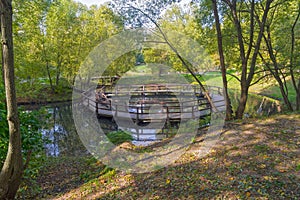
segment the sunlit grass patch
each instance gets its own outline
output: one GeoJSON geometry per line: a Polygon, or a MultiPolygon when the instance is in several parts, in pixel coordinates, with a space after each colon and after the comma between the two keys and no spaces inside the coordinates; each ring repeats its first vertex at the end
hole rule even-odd
{"type": "Polygon", "coordinates": [[[264,144],[258,144],[254,146],[255,151],[257,151],[259,153],[264,153],[269,151],[270,149],[270,147],[268,145],[264,144]]]}

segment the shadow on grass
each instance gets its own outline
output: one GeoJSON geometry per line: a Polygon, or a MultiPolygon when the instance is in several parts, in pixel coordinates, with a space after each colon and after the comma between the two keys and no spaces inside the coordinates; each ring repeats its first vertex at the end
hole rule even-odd
{"type": "MultiPolygon", "coordinates": [[[[230,199],[248,199],[253,198],[274,199],[300,199],[300,195],[299,191],[300,185],[299,167],[300,163],[299,154],[300,137],[299,126],[300,118],[296,113],[291,115],[281,115],[273,117],[269,119],[253,120],[249,120],[245,122],[234,122],[227,124],[227,129],[222,136],[218,144],[213,149],[210,154],[200,159],[196,157],[193,150],[189,151],[174,164],[154,172],[142,174],[128,174],[120,172],[111,173],[109,176],[101,176],[92,180],[88,183],[83,185],[64,194],[59,199],[221,199],[225,198],[230,199]]],[[[190,149],[197,149],[197,145],[201,146],[201,143],[196,142],[190,149]]]]}

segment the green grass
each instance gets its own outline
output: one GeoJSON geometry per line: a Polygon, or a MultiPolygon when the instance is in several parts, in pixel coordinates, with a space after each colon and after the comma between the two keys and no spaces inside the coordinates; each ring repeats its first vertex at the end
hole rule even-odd
{"type": "Polygon", "coordinates": [[[261,153],[265,153],[270,150],[269,146],[264,144],[258,144],[260,145],[255,145],[254,148],[256,152],[261,153]]]}
{"type": "Polygon", "coordinates": [[[300,171],[300,162],[296,167],[296,171],[300,171]]]}
{"type": "MultiPolygon", "coordinates": [[[[267,81],[262,81],[259,83],[254,85],[249,88],[249,92],[254,94],[258,94],[263,96],[267,96],[271,98],[276,99],[282,100],[282,96],[280,90],[280,89],[276,81],[272,80],[272,81],[265,82],[267,81]]],[[[212,86],[223,87],[221,73],[217,72],[209,72],[202,75],[202,77],[207,85],[212,86]]],[[[229,89],[240,90],[240,83],[237,79],[230,75],[227,75],[228,87],[229,89]]],[[[294,104],[296,103],[296,91],[295,91],[291,81],[289,80],[288,79],[287,84],[289,100],[294,104]]],[[[188,79],[186,80],[193,81],[194,83],[193,77],[190,75],[184,75],[184,77],[188,79]]]]}
{"type": "Polygon", "coordinates": [[[130,70],[125,73],[125,76],[136,76],[140,75],[151,74],[152,72],[151,68],[146,65],[138,65],[140,66],[136,66],[134,67],[130,70]]]}
{"type": "Polygon", "coordinates": [[[143,73],[141,72],[151,72],[151,69],[146,65],[140,65],[135,67],[135,71],[143,73]]]}
{"type": "Polygon", "coordinates": [[[109,137],[110,142],[111,142],[116,145],[121,144],[125,142],[129,142],[133,140],[133,138],[131,134],[127,132],[121,131],[114,131],[107,134],[108,139],[109,137]]]}
{"type": "MultiPolygon", "coordinates": [[[[263,89],[259,92],[267,96],[270,96],[276,99],[282,99],[282,97],[279,86],[277,84],[273,84],[268,86],[261,88],[263,89]]],[[[287,83],[287,87],[289,92],[288,96],[290,101],[293,103],[297,102],[296,101],[296,92],[291,81],[288,81],[287,83]]]]}

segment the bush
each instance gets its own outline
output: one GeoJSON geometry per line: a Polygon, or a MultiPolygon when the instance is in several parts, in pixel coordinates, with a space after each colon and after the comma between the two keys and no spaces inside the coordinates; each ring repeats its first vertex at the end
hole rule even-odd
{"type": "Polygon", "coordinates": [[[121,144],[125,142],[128,142],[133,140],[133,138],[131,134],[127,132],[121,131],[115,131],[108,133],[106,136],[109,138],[110,142],[111,142],[116,145],[121,144]]]}
{"type": "MultiPolygon", "coordinates": [[[[26,169],[24,171],[23,179],[26,185],[34,185],[34,180],[38,174],[42,163],[45,158],[44,150],[44,146],[45,142],[42,136],[41,130],[45,124],[43,123],[46,121],[47,115],[45,115],[46,110],[32,111],[26,111],[25,109],[19,108],[20,127],[22,144],[22,151],[24,163],[28,164],[26,169]],[[44,120],[40,117],[45,116],[44,120]]],[[[0,167],[2,168],[4,162],[7,154],[9,139],[9,135],[8,124],[6,118],[7,113],[6,106],[3,102],[5,101],[0,101],[0,167]]],[[[0,88],[0,100],[5,99],[4,91],[3,88],[0,88]]]]}
{"type": "MultiPolygon", "coordinates": [[[[44,143],[41,131],[40,130],[43,126],[43,120],[40,119],[41,111],[26,111],[19,108],[20,127],[22,143],[22,148],[23,158],[26,158],[28,153],[33,157],[42,152],[44,143]]],[[[0,107],[0,166],[2,166],[6,156],[8,147],[9,137],[8,126],[6,118],[6,110],[3,109],[3,105],[1,102],[0,107]]]]}

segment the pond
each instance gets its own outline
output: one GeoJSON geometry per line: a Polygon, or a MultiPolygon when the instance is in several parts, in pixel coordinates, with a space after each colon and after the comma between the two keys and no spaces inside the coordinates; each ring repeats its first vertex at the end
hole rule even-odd
{"type": "MultiPolygon", "coordinates": [[[[50,104],[45,107],[50,115],[50,117],[48,120],[48,127],[42,130],[44,137],[48,139],[49,143],[45,144],[46,154],[49,156],[76,156],[84,154],[88,154],[88,152],[81,141],[77,133],[76,128],[74,124],[72,113],[72,103],[67,103],[59,104],[50,104]]],[[[146,136],[139,136],[134,129],[118,127],[116,123],[113,122],[113,120],[106,118],[102,118],[98,120],[102,129],[106,134],[113,131],[120,130],[120,129],[129,132],[131,132],[134,139],[136,139],[132,142],[136,145],[147,145],[151,143],[151,141],[159,140],[170,136],[174,133],[176,133],[176,124],[172,124],[171,126],[165,128],[163,131],[143,129],[144,132],[147,133],[147,138],[142,138],[146,136]]],[[[270,115],[279,112],[280,108],[277,101],[264,97],[256,95],[249,95],[249,99],[245,114],[247,117],[259,115],[270,115]]],[[[233,107],[236,107],[239,94],[231,91],[230,96],[231,94],[232,99],[233,107]]]]}
{"type": "MultiPolygon", "coordinates": [[[[87,150],[84,146],[77,133],[72,114],[72,103],[65,103],[63,104],[50,104],[45,107],[50,116],[47,122],[47,128],[41,130],[44,138],[48,141],[44,146],[45,150],[47,156],[55,156],[53,157],[62,156],[76,156],[85,154],[89,154],[87,150]]],[[[130,131],[130,129],[118,127],[111,119],[107,118],[98,119],[102,129],[105,134],[115,131],[120,129],[126,131],[130,131]]],[[[156,136],[155,131],[151,130],[147,130],[152,134],[148,134],[151,140],[154,140],[158,138],[162,140],[162,136],[156,136]]],[[[139,141],[134,140],[133,143],[137,145],[141,145],[139,141]]],[[[132,129],[133,137],[134,138],[138,137],[137,136],[132,129]]],[[[144,144],[150,144],[149,140],[148,142],[144,142],[144,144]]]]}
{"type": "MultiPolygon", "coordinates": [[[[244,113],[244,117],[248,118],[250,117],[263,116],[267,116],[275,114],[281,112],[282,108],[280,102],[280,101],[267,97],[251,93],[251,94],[248,95],[248,98],[246,108],[244,113]]],[[[238,109],[237,108],[240,95],[240,92],[236,90],[229,90],[229,94],[231,101],[233,109],[234,110],[238,109]]]]}
{"type": "Polygon", "coordinates": [[[45,107],[47,111],[50,115],[47,125],[46,129],[41,130],[43,135],[49,141],[45,145],[46,155],[49,156],[60,156],[58,155],[74,156],[87,153],[87,151],[83,145],[77,133],[72,116],[72,107],[71,103],[65,103],[63,104],[51,104],[45,107]]]}

